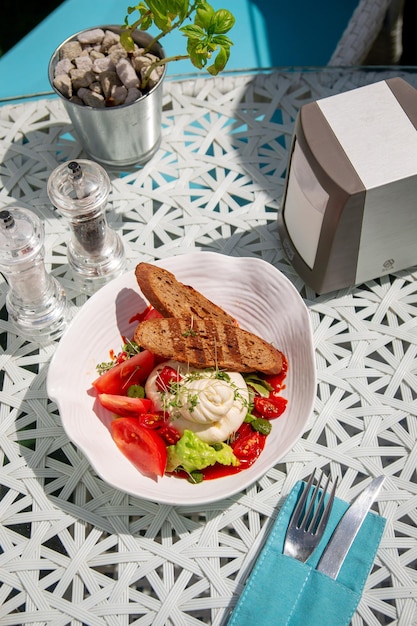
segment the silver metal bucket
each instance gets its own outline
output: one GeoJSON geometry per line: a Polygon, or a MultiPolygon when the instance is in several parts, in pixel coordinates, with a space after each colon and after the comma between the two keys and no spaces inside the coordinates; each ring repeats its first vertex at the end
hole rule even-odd
{"type": "MultiPolygon", "coordinates": [[[[111,167],[123,167],[136,164],[144,164],[157,152],[161,139],[162,97],[162,87],[165,70],[160,81],[146,94],[131,104],[99,109],[71,102],[56,89],[53,84],[55,66],[59,59],[60,50],[63,45],[77,37],[78,33],[69,38],[57,48],[51,58],[48,70],[50,83],[54,90],[60,97],[72,122],[74,130],[84,150],[91,159],[111,167]]],[[[135,42],[142,47],[146,47],[153,39],[148,33],[137,31],[134,35],[135,42]]],[[[157,43],[150,51],[164,59],[165,55],[163,48],[157,43]]],[[[111,26],[99,26],[104,30],[109,30],[120,33],[121,27],[111,26]]],[[[88,32],[90,28],[79,32],[88,32]]]]}

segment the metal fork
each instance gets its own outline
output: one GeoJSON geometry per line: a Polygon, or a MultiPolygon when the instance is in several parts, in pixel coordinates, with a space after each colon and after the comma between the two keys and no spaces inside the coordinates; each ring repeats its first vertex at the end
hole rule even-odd
{"type": "Polygon", "coordinates": [[[337,477],[334,483],[325,507],[323,505],[330,481],[330,477],[328,477],[324,487],[320,493],[320,486],[324,473],[321,471],[320,477],[312,492],[310,501],[306,509],[309,492],[314,480],[314,472],[310,477],[299,500],[290,520],[285,540],[283,551],[285,555],[290,556],[300,561],[305,562],[313,552],[322,538],[325,528],[329,518],[334,499],[337,482],[337,477]]]}

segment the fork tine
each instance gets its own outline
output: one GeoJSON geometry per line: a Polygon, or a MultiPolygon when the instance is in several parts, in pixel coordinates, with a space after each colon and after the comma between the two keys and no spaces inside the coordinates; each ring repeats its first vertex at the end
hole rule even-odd
{"type": "MultiPolygon", "coordinates": [[[[316,533],[319,533],[327,524],[331,511],[335,495],[336,488],[338,480],[338,477],[336,476],[334,483],[327,502],[326,506],[319,523],[317,528],[316,533]]],[[[328,482],[325,488],[327,489],[328,482]]],[[[329,478],[328,481],[329,483],[329,478]]]]}
{"type": "MultiPolygon", "coordinates": [[[[320,497],[318,501],[314,515],[310,523],[306,529],[309,533],[316,534],[319,529],[318,525],[316,529],[316,524],[318,520],[321,515],[323,502],[326,495],[327,491],[330,481],[330,476],[328,476],[325,486],[322,490],[320,497]]],[[[324,474],[323,470],[321,470],[320,478],[317,483],[317,487],[312,497],[310,508],[312,509],[318,494],[318,493],[324,474]]]]}
{"type": "Polygon", "coordinates": [[[319,500],[319,504],[311,521],[309,521],[316,502],[319,494],[320,485],[322,480],[323,474],[322,469],[320,476],[314,488],[308,508],[304,516],[302,521],[298,526],[308,532],[312,533],[317,519],[320,512],[320,505],[322,498],[319,500]]]}
{"type": "Polygon", "coordinates": [[[310,477],[301,494],[290,520],[286,534],[283,549],[283,553],[287,556],[293,557],[302,562],[306,562],[321,540],[326,525],[330,516],[332,506],[334,499],[337,481],[335,481],[326,505],[324,505],[324,500],[327,495],[330,482],[330,478],[328,476],[324,489],[320,490],[320,486],[323,480],[324,473],[321,471],[320,477],[317,483],[312,487],[314,479],[314,472],[310,477]]]}
{"type": "MultiPolygon", "coordinates": [[[[302,512],[308,496],[312,483],[314,479],[314,471],[310,476],[308,481],[304,488],[304,490],[299,500],[295,509],[294,510],[289,523],[290,525],[296,520],[298,520],[302,512]]],[[[298,527],[298,522],[297,525],[298,527]]]]}

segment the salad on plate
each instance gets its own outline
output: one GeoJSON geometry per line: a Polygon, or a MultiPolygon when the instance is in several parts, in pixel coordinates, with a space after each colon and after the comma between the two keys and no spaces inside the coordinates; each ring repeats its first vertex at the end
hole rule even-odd
{"type": "Polygon", "coordinates": [[[117,352],[110,350],[108,361],[97,365],[98,376],[92,383],[98,402],[111,413],[110,431],[116,446],[143,475],[156,479],[165,475],[172,475],[195,483],[241,472],[253,465],[261,454],[275,419],[284,413],[288,400],[282,395],[289,365],[283,353],[259,337],[240,328],[235,319],[194,289],[178,282],[173,274],[159,267],[141,262],[136,269],[136,278],[143,293],[150,303],[143,313],[135,317],[138,325],[133,338],[122,338],[122,349],[117,352]]]}

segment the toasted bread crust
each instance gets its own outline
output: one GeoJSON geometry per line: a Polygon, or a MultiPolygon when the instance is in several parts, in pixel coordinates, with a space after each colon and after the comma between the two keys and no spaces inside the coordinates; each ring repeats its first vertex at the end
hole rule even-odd
{"type": "Polygon", "coordinates": [[[226,324],[216,321],[191,318],[171,318],[148,320],[140,323],[135,332],[134,340],[142,347],[148,349],[155,354],[166,359],[174,359],[200,369],[211,367],[244,373],[245,372],[259,371],[266,374],[277,374],[281,372],[282,366],[282,353],[264,340],[254,334],[239,328],[231,324],[226,324]]]}
{"type": "Polygon", "coordinates": [[[136,266],[135,274],[139,286],[143,294],[154,308],[165,317],[186,318],[194,317],[209,320],[220,320],[224,323],[237,324],[234,318],[193,288],[178,281],[174,275],[167,270],[158,266],[142,262],[136,266]]]}

